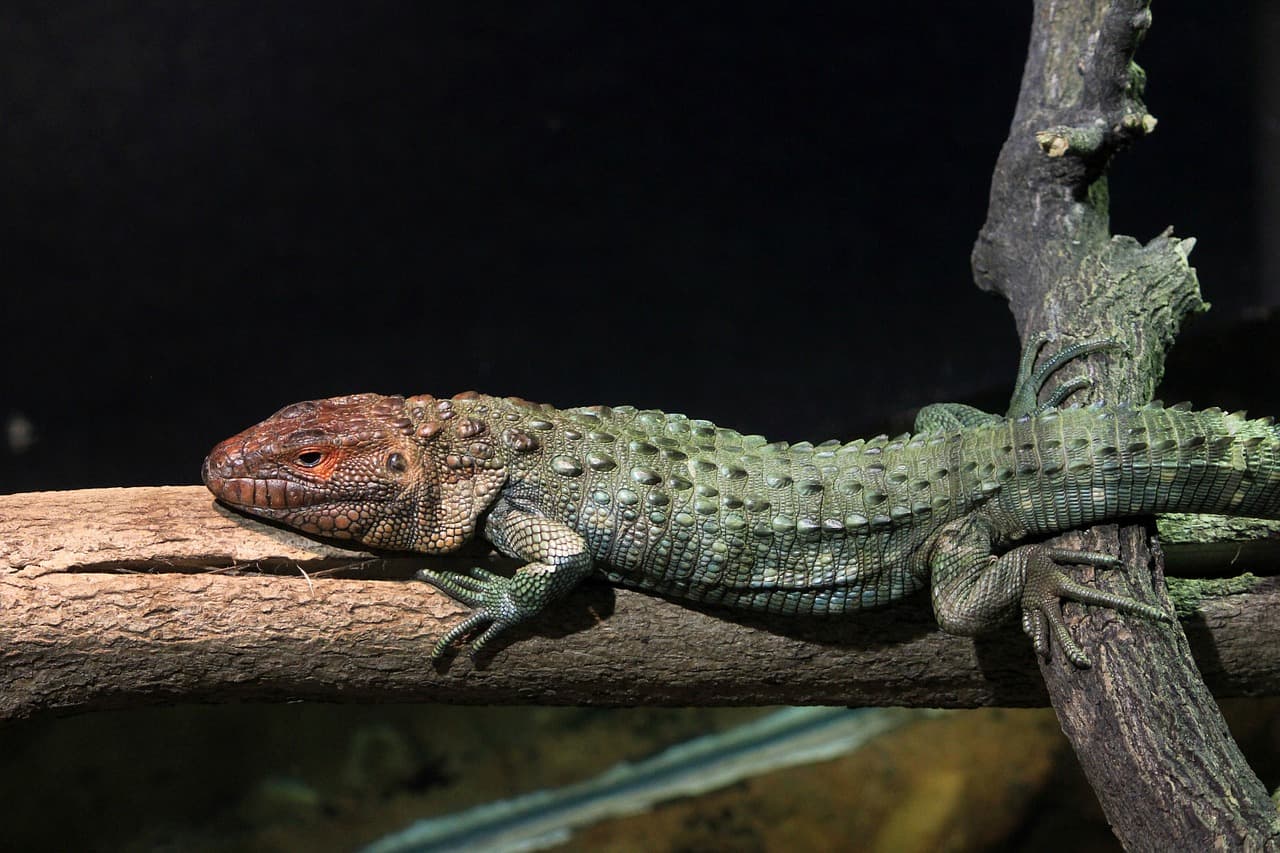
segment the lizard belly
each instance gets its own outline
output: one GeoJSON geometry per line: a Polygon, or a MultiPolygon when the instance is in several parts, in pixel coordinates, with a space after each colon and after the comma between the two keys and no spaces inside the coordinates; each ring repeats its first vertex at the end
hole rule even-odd
{"type": "MultiPolygon", "coordinates": [[[[871,527],[859,532],[827,530],[776,516],[753,518],[753,513],[697,513],[696,508],[679,505],[665,512],[643,512],[628,508],[596,505],[586,508],[576,519],[576,529],[583,536],[601,571],[613,582],[683,599],[766,612],[836,614],[871,607],[902,598],[922,587],[928,578],[918,557],[934,528],[903,524],[871,527]]],[[[601,502],[607,493],[597,488],[601,502]]]]}

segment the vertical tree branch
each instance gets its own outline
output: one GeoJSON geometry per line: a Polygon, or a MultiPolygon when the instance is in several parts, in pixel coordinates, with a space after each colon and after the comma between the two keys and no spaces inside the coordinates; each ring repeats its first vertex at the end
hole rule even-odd
{"type": "MultiPolygon", "coordinates": [[[[1014,120],[993,176],[988,216],[971,257],[977,284],[1007,297],[1024,340],[1047,330],[1057,349],[1076,340],[1109,336],[1120,342],[1124,351],[1095,355],[1087,366],[1095,381],[1092,398],[1141,402],[1150,398],[1163,373],[1164,356],[1185,316],[1205,309],[1188,256],[1195,241],[1163,234],[1146,244],[1109,232],[1106,172],[1115,154],[1156,126],[1141,99],[1146,76],[1131,60],[1152,19],[1146,0],[1036,0],[1031,42],[1014,120]]],[[[1092,670],[1078,671],[1059,656],[1041,666],[1053,704],[1115,832],[1127,847],[1146,849],[1210,849],[1222,846],[1261,849],[1275,842],[1280,829],[1273,803],[1242,757],[1192,662],[1185,636],[1177,625],[1164,626],[1097,608],[1066,605],[1067,622],[1095,663],[1092,670]]],[[[1161,584],[1162,560],[1144,527],[1106,527],[1061,538],[1062,546],[1119,553],[1126,561],[1126,572],[1076,570],[1082,581],[1143,600],[1169,602],[1161,584]]]]}

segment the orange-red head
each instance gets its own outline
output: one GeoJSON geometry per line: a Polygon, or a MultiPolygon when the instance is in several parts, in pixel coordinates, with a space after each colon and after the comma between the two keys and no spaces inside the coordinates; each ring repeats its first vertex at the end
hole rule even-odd
{"type": "Polygon", "coordinates": [[[415,398],[407,404],[404,397],[362,394],[292,404],[260,423],[216,445],[203,463],[202,480],[220,501],[240,511],[270,519],[315,535],[357,542],[374,548],[438,552],[455,549],[474,533],[476,518],[491,501],[503,479],[500,465],[473,466],[461,476],[449,469],[448,443],[456,436],[437,406],[423,405],[432,398],[415,398]]]}

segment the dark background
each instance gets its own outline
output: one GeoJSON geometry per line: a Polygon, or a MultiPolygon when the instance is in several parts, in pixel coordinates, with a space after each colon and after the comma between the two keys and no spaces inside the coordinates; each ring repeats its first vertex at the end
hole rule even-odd
{"type": "MultiPolygon", "coordinates": [[[[450,394],[471,388],[567,405],[607,402],[659,407],[784,439],[848,437],[906,423],[912,408],[941,398],[1000,400],[1011,380],[1018,344],[1004,303],[972,287],[967,256],[985,214],[988,178],[1012,114],[1028,35],[1030,4],[703,4],[694,9],[644,4],[365,4],[153,3],[127,7],[69,1],[0,12],[0,172],[4,184],[1,413],[10,439],[0,453],[0,491],[197,482],[201,457],[213,443],[295,400],[361,391],[450,394]]],[[[1158,132],[1115,164],[1114,229],[1147,240],[1169,224],[1201,239],[1193,259],[1220,324],[1262,301],[1255,150],[1272,130],[1257,115],[1256,19],[1243,4],[1224,9],[1161,1],[1141,55],[1158,132]]]]}

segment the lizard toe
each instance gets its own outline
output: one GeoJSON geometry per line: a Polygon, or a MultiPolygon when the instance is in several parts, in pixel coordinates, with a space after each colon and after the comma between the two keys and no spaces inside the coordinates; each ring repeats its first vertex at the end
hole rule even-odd
{"type": "Polygon", "coordinates": [[[1077,582],[1062,572],[1058,563],[1075,563],[1110,568],[1119,568],[1124,564],[1116,557],[1101,553],[1029,546],[1034,549],[1028,557],[1022,601],[1024,630],[1032,639],[1038,654],[1046,657],[1049,652],[1049,636],[1073,664],[1080,668],[1089,668],[1092,662],[1071,635],[1062,617],[1062,599],[1109,608],[1119,612],[1139,615],[1157,621],[1169,622],[1172,617],[1159,608],[1128,597],[1096,589],[1077,582]]]}
{"type": "Polygon", "coordinates": [[[440,660],[451,646],[468,634],[491,621],[486,612],[476,611],[455,625],[443,635],[433,648],[429,659],[434,662],[440,660]]]}
{"type": "Polygon", "coordinates": [[[418,571],[415,577],[436,587],[454,599],[473,607],[487,604],[493,598],[493,587],[497,582],[507,580],[501,576],[491,574],[487,577],[476,577],[473,571],[469,573],[445,572],[424,569],[418,571]]]}
{"type": "Polygon", "coordinates": [[[478,567],[466,574],[422,570],[417,573],[418,578],[435,586],[454,598],[476,609],[464,619],[452,627],[435,645],[431,654],[431,660],[439,660],[451,645],[480,629],[484,629],[471,644],[469,654],[473,659],[482,648],[503,630],[523,620],[528,614],[515,601],[512,594],[513,579],[478,567]]]}

